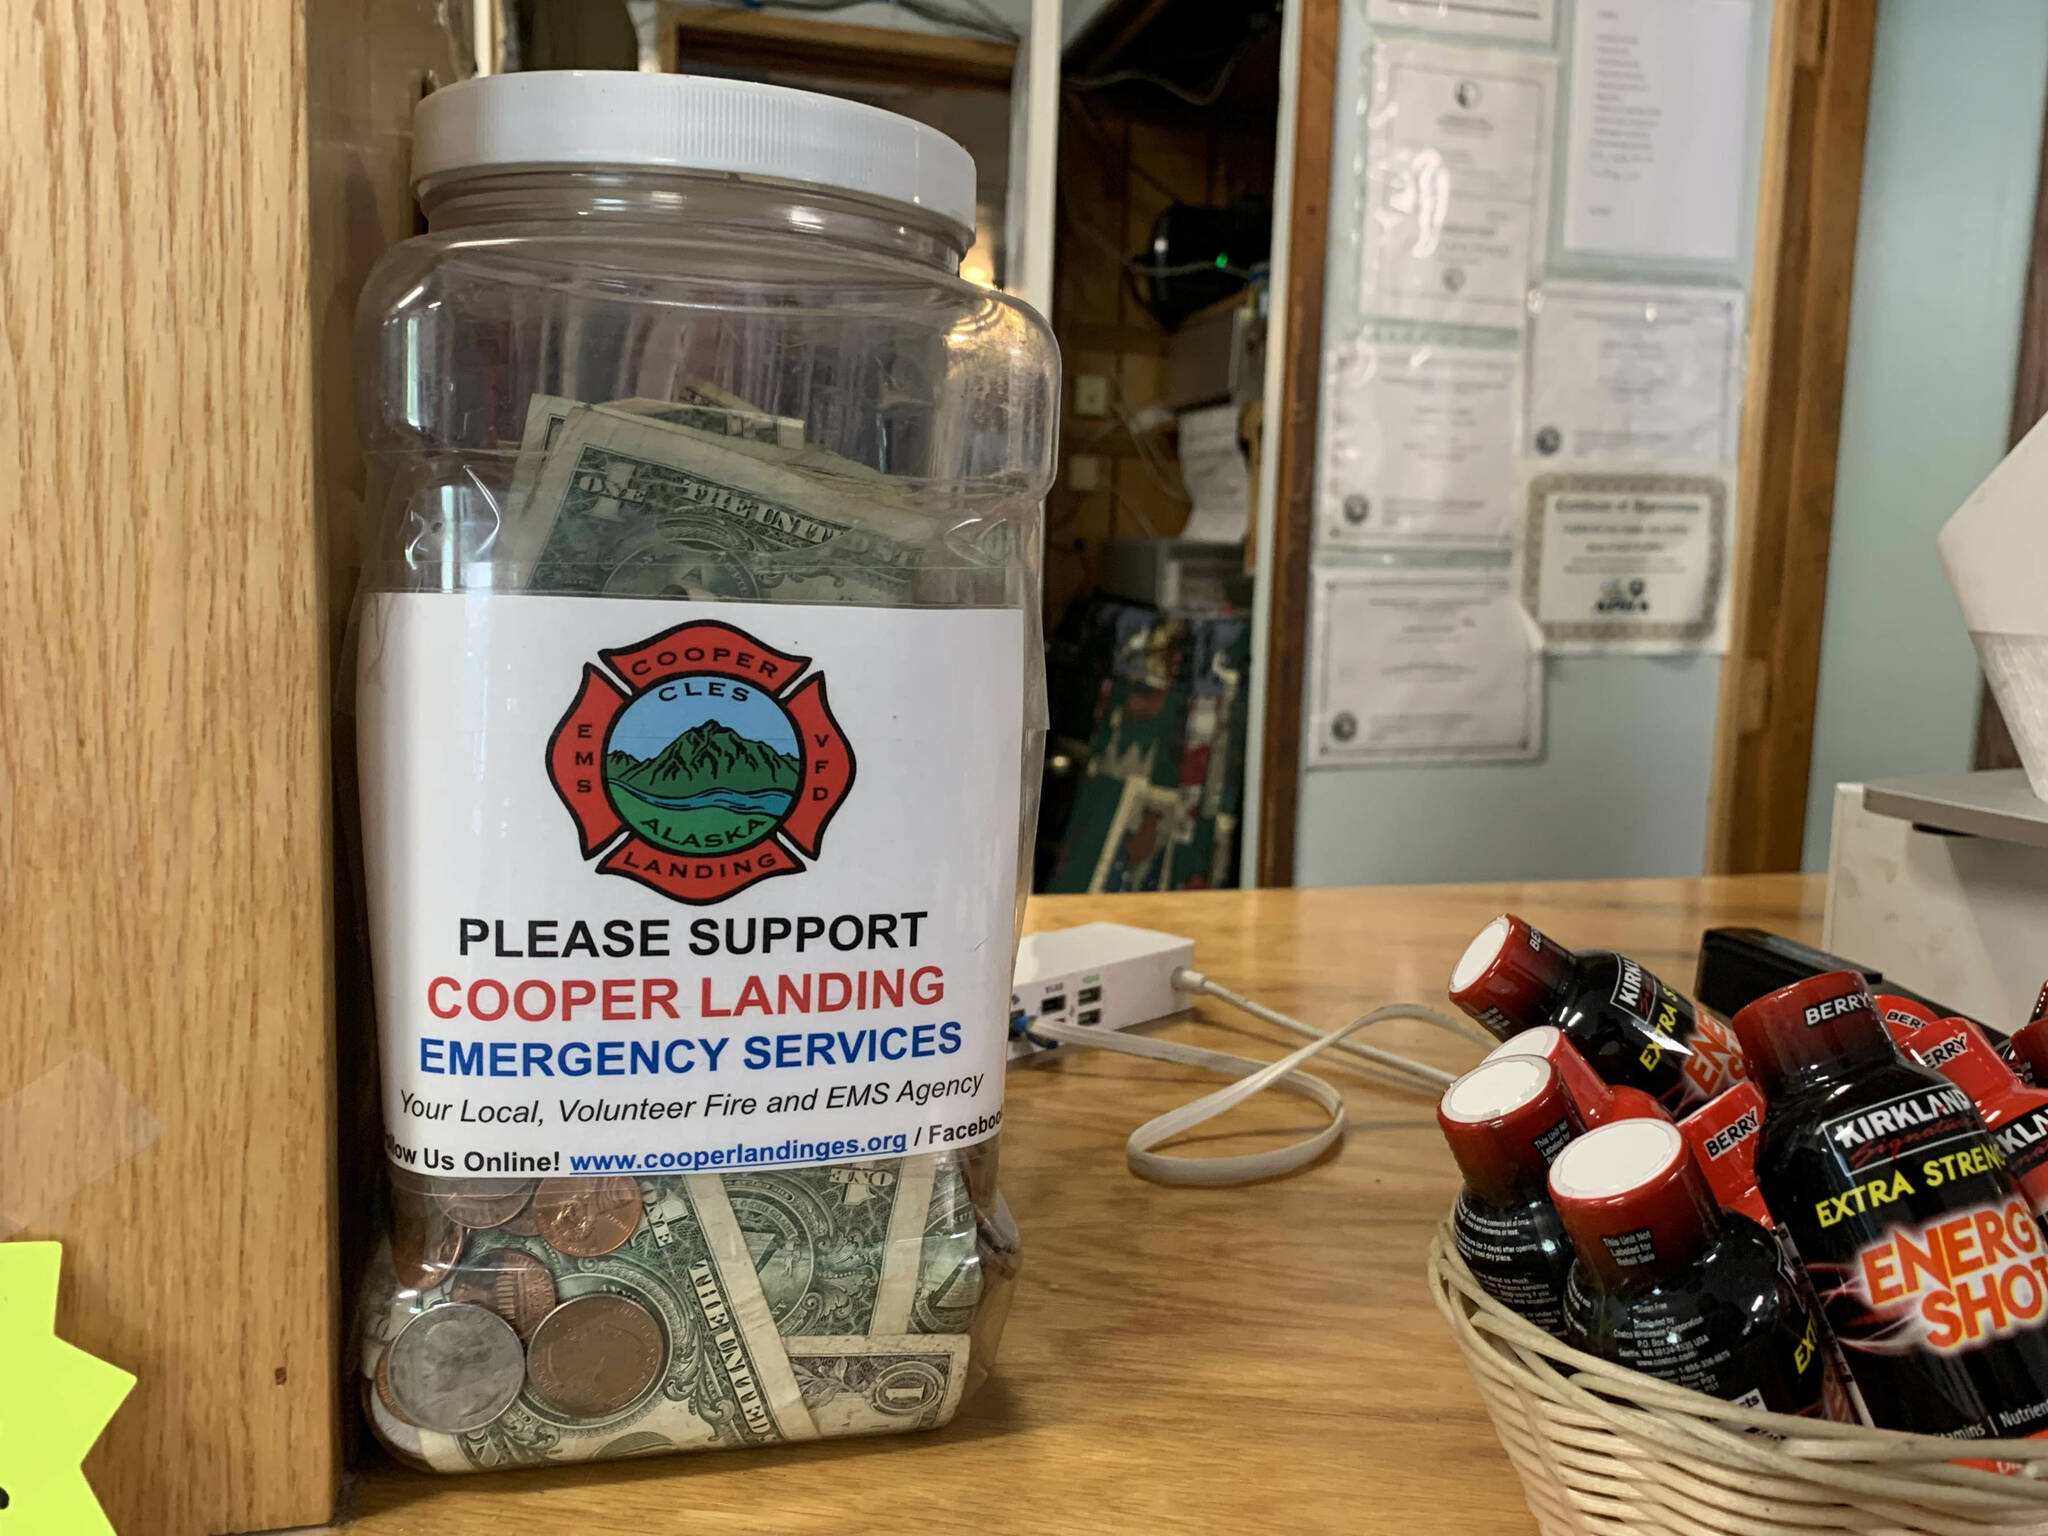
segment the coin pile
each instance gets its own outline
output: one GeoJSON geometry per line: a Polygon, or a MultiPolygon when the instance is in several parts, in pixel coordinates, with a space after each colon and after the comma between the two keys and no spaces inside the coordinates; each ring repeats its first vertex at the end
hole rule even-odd
{"type": "Polygon", "coordinates": [[[395,1452],[438,1470],[469,1470],[932,1427],[950,1420],[967,1383],[973,1325],[1014,1263],[1014,1238],[978,1220],[959,1155],[932,1154],[867,1163],[662,1178],[430,1179],[394,1169],[391,1231],[369,1273],[361,1310],[364,1401],[375,1431],[395,1452]]]}

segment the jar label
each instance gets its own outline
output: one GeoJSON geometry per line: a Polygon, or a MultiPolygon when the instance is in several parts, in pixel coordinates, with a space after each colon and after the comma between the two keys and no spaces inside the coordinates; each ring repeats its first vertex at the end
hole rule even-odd
{"type": "Polygon", "coordinates": [[[358,662],[358,744],[368,901],[382,1054],[387,1155],[398,1165],[428,1173],[586,1175],[805,1165],[963,1146],[993,1136],[1001,1123],[1022,770],[1024,631],[1020,612],[590,598],[498,593],[385,593],[365,599],[358,662]]]}

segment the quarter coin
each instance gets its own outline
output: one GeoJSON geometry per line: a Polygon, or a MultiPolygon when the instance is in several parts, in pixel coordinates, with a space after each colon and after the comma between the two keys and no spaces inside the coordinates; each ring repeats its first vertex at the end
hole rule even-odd
{"type": "Polygon", "coordinates": [[[392,1401],[402,1416],[424,1428],[455,1435],[479,1429],[495,1421],[519,1396],[525,1377],[524,1351],[512,1326],[490,1309],[472,1304],[450,1303],[427,1309],[412,1320],[390,1345],[388,1378],[392,1401]]]}

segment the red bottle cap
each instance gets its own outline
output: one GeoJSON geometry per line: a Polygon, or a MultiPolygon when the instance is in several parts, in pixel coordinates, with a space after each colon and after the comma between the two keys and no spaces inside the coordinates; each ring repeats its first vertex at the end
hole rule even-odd
{"type": "Polygon", "coordinates": [[[1472,940],[1454,968],[1448,990],[1451,1001],[1501,1039],[1547,1021],[1557,995],[1570,983],[1575,956],[1511,914],[1504,914],[1491,922],[1472,940]]]}
{"type": "Polygon", "coordinates": [[[1849,1059],[1897,1059],[1897,1050],[1879,1017],[1861,974],[1851,971],[1838,971],[1806,979],[1756,999],[1737,1012],[1730,1022],[1744,1054],[1768,1101],[1803,1069],[1849,1059]]]}
{"type": "Polygon", "coordinates": [[[2018,1057],[2031,1068],[2038,1082],[2048,1084],[2048,1017],[2039,1017],[2012,1034],[2011,1043],[2018,1057]]]}
{"type": "Polygon", "coordinates": [[[1679,1121],[1679,1128],[1718,1203],[1726,1209],[1736,1210],[1767,1227],[1775,1226],[1755,1181],[1754,1163],[1765,1107],[1763,1094],[1753,1082],[1742,1081],[1679,1121]]]}
{"type": "Polygon", "coordinates": [[[1602,1126],[1568,1145],[1551,1166],[1549,1184],[1552,1200],[1583,1264],[1607,1287],[1667,1271],[1690,1262],[1711,1241],[1719,1225],[1718,1208],[1679,1128],[1665,1121],[1633,1120],[1602,1126]]]}
{"type": "Polygon", "coordinates": [[[1576,1048],[1556,1026],[1542,1025],[1519,1033],[1495,1048],[1486,1059],[1490,1061],[1513,1055],[1536,1056],[1551,1062],[1585,1125],[1590,1128],[1627,1118],[1671,1118],[1667,1110],[1649,1094],[1635,1087],[1610,1085],[1599,1076],[1576,1048]]]}
{"type": "Polygon", "coordinates": [[[1556,1070],[1542,1058],[1523,1055],[1490,1060],[1457,1079],[1444,1093],[1437,1110],[1438,1123],[1473,1195],[1497,1205],[1542,1191],[1549,1163],[1584,1127],[1556,1070]]]}
{"type": "Polygon", "coordinates": [[[1913,1000],[1886,993],[1874,995],[1873,1001],[1883,1021],[1902,1045],[1906,1043],[1899,1033],[1901,1028],[1909,1031],[1941,1022],[1940,1016],[1924,1005],[1913,1000]]]}
{"type": "Polygon", "coordinates": [[[1973,1021],[1953,1016],[1913,1032],[1894,1031],[1899,1043],[1924,1065],[1935,1068],[1970,1096],[1989,1126],[2047,1102],[2048,1095],[2025,1086],[1973,1021]]]}

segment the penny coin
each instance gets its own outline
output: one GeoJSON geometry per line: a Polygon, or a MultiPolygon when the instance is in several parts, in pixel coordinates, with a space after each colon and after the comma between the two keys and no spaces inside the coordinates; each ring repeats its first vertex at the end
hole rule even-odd
{"type": "Polygon", "coordinates": [[[541,1181],[531,1205],[540,1236],[564,1255],[595,1258],[617,1250],[635,1233],[641,1221],[642,1202],[639,1184],[630,1177],[612,1176],[601,1178],[558,1178],[541,1181]]]}
{"type": "Polygon", "coordinates": [[[557,1306],[535,1330],[527,1356],[527,1383],[534,1394],[563,1413],[585,1418],[600,1418],[628,1407],[658,1379],[667,1355],[660,1323],[646,1308],[625,1297],[598,1292],[576,1298],[557,1306]]]}
{"type": "Polygon", "coordinates": [[[427,1290],[445,1279],[459,1258],[467,1231],[433,1205],[399,1195],[394,1198],[390,1243],[393,1262],[401,1287],[410,1290],[427,1290]]]}
{"type": "Polygon", "coordinates": [[[450,1220],[470,1229],[490,1229],[504,1225],[526,1208],[537,1184],[536,1180],[508,1180],[484,1178],[442,1181],[431,1193],[431,1199],[450,1220]]]}
{"type": "Polygon", "coordinates": [[[556,1305],[557,1295],[552,1275],[542,1262],[517,1248],[499,1248],[476,1256],[456,1269],[448,1285],[451,1300],[488,1307],[511,1324],[522,1340],[529,1340],[535,1329],[556,1305]]]}
{"type": "Polygon", "coordinates": [[[540,1236],[539,1229],[533,1208],[531,1194],[527,1201],[515,1215],[502,1224],[497,1230],[514,1235],[531,1238],[540,1236]]]}
{"type": "Polygon", "coordinates": [[[524,1351],[513,1328],[492,1310],[471,1304],[452,1303],[430,1308],[414,1318],[389,1346],[389,1382],[393,1401],[403,1416],[423,1428],[451,1434],[466,1433],[493,1423],[518,1397],[525,1377],[524,1351]]]}
{"type": "Polygon", "coordinates": [[[385,1410],[402,1421],[409,1422],[392,1395],[389,1376],[391,1353],[388,1348],[380,1355],[374,1375],[374,1385],[377,1396],[385,1410]]]}

